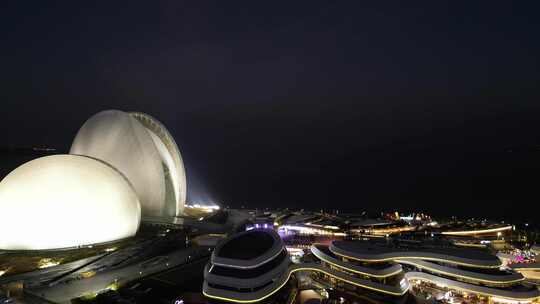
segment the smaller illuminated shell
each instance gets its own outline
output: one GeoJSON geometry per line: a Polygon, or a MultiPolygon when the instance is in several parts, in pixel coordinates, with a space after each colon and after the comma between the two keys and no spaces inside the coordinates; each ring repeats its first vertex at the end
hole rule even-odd
{"type": "Polygon", "coordinates": [[[5,177],[0,184],[0,249],[17,250],[31,250],[65,248],[113,241],[133,236],[136,232],[140,222],[141,210],[137,195],[130,183],[120,172],[104,162],[93,158],[76,155],[54,155],[35,159],[20,166],[5,177]]]}

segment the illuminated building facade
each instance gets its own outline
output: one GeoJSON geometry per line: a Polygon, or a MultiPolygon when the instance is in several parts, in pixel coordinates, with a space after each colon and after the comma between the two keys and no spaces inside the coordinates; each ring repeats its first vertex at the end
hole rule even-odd
{"type": "Polygon", "coordinates": [[[204,294],[211,298],[229,302],[247,303],[263,301],[278,292],[292,278],[299,272],[307,273],[316,281],[322,282],[334,289],[347,294],[351,293],[384,303],[402,303],[408,294],[426,301],[439,301],[443,303],[502,303],[529,304],[540,303],[540,291],[535,287],[525,283],[523,275],[515,271],[501,269],[501,261],[495,256],[480,250],[449,247],[398,246],[387,242],[368,241],[334,241],[330,245],[316,244],[311,245],[309,258],[292,265],[277,258],[281,253],[283,246],[277,239],[277,235],[271,230],[252,230],[233,237],[218,247],[205,271],[204,294]],[[269,238],[282,245],[275,247],[268,245],[266,250],[258,252],[261,259],[247,263],[223,253],[227,251],[242,255],[249,240],[238,241],[250,233],[257,233],[259,238],[264,234],[273,235],[269,238]],[[275,263],[273,267],[264,268],[267,263],[275,263]],[[252,268],[256,268],[258,272],[251,272],[252,268]]]}
{"type": "Polygon", "coordinates": [[[538,285],[540,285],[540,262],[537,262],[533,263],[519,263],[511,264],[509,267],[523,275],[526,279],[530,280],[538,285]]]}
{"type": "Polygon", "coordinates": [[[384,303],[399,303],[404,301],[403,296],[407,293],[409,286],[408,281],[405,279],[403,270],[401,265],[393,261],[372,263],[368,262],[362,262],[339,255],[335,251],[334,241],[330,246],[315,244],[311,247],[312,254],[319,260],[321,271],[312,271],[313,278],[324,281],[334,288],[346,292],[353,292],[384,303]]]}
{"type": "Polygon", "coordinates": [[[320,279],[351,290],[362,289],[363,292],[373,292],[375,296],[381,297],[385,299],[403,296],[407,291],[409,283],[404,279],[400,264],[392,264],[387,268],[372,269],[372,268],[354,265],[339,261],[328,250],[328,246],[320,245],[314,245],[311,250],[315,256],[324,262],[292,264],[283,243],[274,231],[265,229],[247,231],[233,236],[217,246],[205,271],[203,293],[209,298],[220,301],[240,303],[254,303],[273,299],[288,283],[294,285],[295,276],[296,272],[307,272],[320,279]]]}
{"type": "Polygon", "coordinates": [[[176,216],[183,213],[186,199],[186,181],[184,167],[180,153],[173,138],[161,123],[149,115],[137,112],[129,113],[116,110],[106,110],[98,113],[89,118],[79,130],[71,146],[70,154],[84,155],[103,160],[117,169],[125,175],[132,184],[140,200],[143,217],[150,216],[176,216]]]}
{"type": "Polygon", "coordinates": [[[503,233],[508,232],[513,230],[513,226],[509,225],[504,225],[502,226],[491,227],[483,228],[464,229],[454,230],[447,230],[439,232],[441,235],[452,236],[471,236],[475,237],[482,236],[487,236],[500,237],[503,233]]]}
{"type": "Polygon", "coordinates": [[[416,296],[422,297],[426,300],[430,298],[449,303],[457,302],[468,303],[538,303],[540,299],[540,292],[537,288],[524,284],[524,277],[517,272],[500,270],[501,262],[497,257],[482,251],[470,249],[446,248],[399,247],[389,246],[382,243],[378,244],[363,242],[344,241],[332,243],[331,249],[335,254],[347,260],[352,260],[362,263],[373,263],[392,262],[401,264],[405,272],[405,276],[410,286],[410,293],[416,296]]]}
{"type": "Polygon", "coordinates": [[[214,300],[230,302],[246,303],[259,302],[274,296],[284,286],[288,283],[290,276],[289,270],[290,260],[286,249],[279,236],[274,231],[266,229],[259,230],[255,229],[237,234],[225,240],[216,246],[209,263],[205,269],[203,291],[204,295],[214,300]]]}
{"type": "Polygon", "coordinates": [[[0,222],[0,248],[12,250],[33,250],[62,248],[107,242],[132,236],[136,233],[140,220],[140,206],[138,198],[129,181],[117,170],[106,163],[89,157],[74,155],[54,155],[35,159],[20,166],[3,179],[0,185],[0,212],[3,216],[0,222]]]}
{"type": "Polygon", "coordinates": [[[349,233],[353,236],[361,237],[362,236],[385,236],[405,232],[413,231],[417,229],[417,226],[411,225],[404,221],[399,220],[395,221],[378,220],[368,219],[360,219],[354,220],[349,224],[349,233]]]}
{"type": "Polygon", "coordinates": [[[5,216],[0,222],[0,249],[22,250],[59,249],[114,241],[132,236],[136,233],[142,217],[173,217],[184,213],[186,194],[185,170],[178,148],[171,135],[161,123],[147,114],[108,110],[96,114],[86,121],[76,135],[68,155],[56,155],[35,159],[15,169],[0,182],[0,214],[5,216]]]}

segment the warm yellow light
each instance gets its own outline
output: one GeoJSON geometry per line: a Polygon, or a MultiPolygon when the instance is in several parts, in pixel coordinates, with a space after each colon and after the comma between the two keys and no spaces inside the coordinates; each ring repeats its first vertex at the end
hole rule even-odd
{"type": "Polygon", "coordinates": [[[495,297],[491,297],[492,303],[497,303],[514,304],[525,304],[532,303],[532,301],[523,301],[507,299],[495,297]]]}
{"type": "Polygon", "coordinates": [[[495,299],[498,301],[505,300],[510,302],[503,302],[506,303],[530,303],[534,300],[538,300],[539,297],[536,297],[524,299],[503,298],[494,294],[488,292],[484,292],[472,290],[456,285],[447,286],[443,284],[437,282],[424,277],[417,277],[414,272],[405,273],[405,277],[409,280],[410,283],[417,281],[419,282],[423,281],[427,281],[436,285],[442,288],[449,288],[457,290],[461,292],[467,292],[471,294],[481,295],[489,297],[492,297],[492,300],[495,299]]]}
{"type": "Polygon", "coordinates": [[[396,275],[402,272],[402,268],[401,267],[395,271],[391,273],[380,275],[358,271],[358,270],[346,267],[345,266],[334,263],[328,259],[321,255],[316,253],[317,252],[312,249],[311,250],[312,252],[316,257],[325,262],[339,268],[344,269],[347,271],[353,272],[359,274],[371,277],[382,278],[384,278],[396,275]]]}
{"type": "MultiPolygon", "coordinates": [[[[418,263],[414,260],[409,260],[404,259],[400,260],[395,260],[395,262],[402,264],[414,265],[416,267],[420,269],[426,269],[430,271],[442,274],[447,276],[465,279],[492,284],[505,284],[516,283],[524,280],[525,278],[523,277],[516,279],[506,281],[502,280],[491,280],[473,277],[449,272],[432,267],[430,267],[420,263],[418,263]]],[[[504,279],[504,277],[501,278],[504,279]]]]}
{"type": "Polygon", "coordinates": [[[115,291],[118,290],[120,286],[119,283],[115,281],[116,282],[111,283],[108,287],[107,285],[107,289],[115,291]]]}
{"type": "Polygon", "coordinates": [[[449,231],[441,232],[441,234],[446,235],[470,235],[487,233],[500,232],[513,229],[512,228],[512,226],[507,226],[503,227],[488,229],[476,230],[462,231],[449,231]]]}
{"type": "Polygon", "coordinates": [[[86,272],[82,272],[81,275],[84,278],[88,278],[92,277],[97,273],[94,271],[84,271],[86,272]]]}
{"type": "Polygon", "coordinates": [[[313,267],[300,265],[298,266],[291,266],[288,271],[286,279],[278,286],[267,294],[259,298],[250,300],[241,300],[213,295],[208,294],[203,289],[203,295],[210,298],[225,301],[239,303],[252,303],[259,302],[271,296],[281,289],[287,283],[293,273],[297,272],[306,271],[319,272],[338,280],[348,283],[352,285],[371,290],[395,296],[401,296],[405,294],[408,290],[408,286],[399,292],[394,292],[366,285],[349,280],[338,276],[326,270],[321,266],[313,267]]]}
{"type": "Polygon", "coordinates": [[[500,263],[497,265],[487,265],[474,264],[462,262],[454,261],[456,260],[437,258],[433,258],[425,256],[398,256],[379,259],[362,259],[342,254],[336,252],[332,252],[336,255],[346,258],[363,262],[383,262],[404,259],[418,259],[422,260],[442,262],[446,263],[450,262],[457,265],[470,266],[477,268],[498,268],[502,265],[500,263]]]}
{"type": "Polygon", "coordinates": [[[52,267],[60,264],[60,261],[57,261],[50,258],[42,258],[38,263],[38,268],[41,269],[52,267]]]}

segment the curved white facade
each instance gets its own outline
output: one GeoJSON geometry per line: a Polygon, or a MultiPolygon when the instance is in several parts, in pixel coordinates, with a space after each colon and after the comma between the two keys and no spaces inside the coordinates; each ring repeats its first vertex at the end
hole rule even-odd
{"type": "Polygon", "coordinates": [[[142,113],[135,113],[131,114],[115,110],[108,110],[96,114],[86,121],[77,134],[73,142],[70,153],[89,156],[105,161],[123,173],[132,184],[140,200],[143,216],[175,216],[182,212],[185,201],[185,176],[184,169],[179,152],[171,136],[159,122],[142,113]]]}
{"type": "Polygon", "coordinates": [[[129,181],[118,171],[104,162],[88,157],[73,155],[54,155],[40,158],[27,162],[10,173],[0,183],[0,249],[29,250],[62,248],[107,242],[133,236],[137,231],[140,221],[141,211],[138,198],[129,181]]]}
{"type": "Polygon", "coordinates": [[[172,136],[168,131],[163,124],[153,117],[147,114],[139,112],[131,112],[130,114],[145,126],[149,132],[161,157],[163,163],[166,167],[169,174],[166,174],[166,187],[171,187],[175,192],[166,191],[166,197],[167,205],[174,204],[174,215],[179,215],[183,214],[187,195],[186,191],[187,187],[185,169],[181,155],[177,145],[172,136]]]}

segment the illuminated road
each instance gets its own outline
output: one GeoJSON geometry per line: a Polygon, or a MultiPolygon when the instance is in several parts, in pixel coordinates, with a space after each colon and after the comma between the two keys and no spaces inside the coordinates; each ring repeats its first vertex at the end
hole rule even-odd
{"type": "Polygon", "coordinates": [[[108,254],[101,254],[99,255],[82,259],[76,261],[58,265],[52,267],[41,269],[36,270],[31,272],[19,274],[3,278],[0,279],[0,284],[16,281],[24,281],[27,286],[31,286],[32,283],[37,284],[40,282],[49,280],[55,277],[61,276],[67,272],[71,271],[97,261],[108,254]]]}
{"type": "Polygon", "coordinates": [[[51,287],[43,287],[26,290],[30,293],[56,303],[70,303],[71,299],[86,295],[97,293],[106,289],[110,288],[111,284],[117,283],[121,285],[140,278],[157,273],[176,266],[180,265],[193,259],[211,253],[206,247],[192,247],[171,252],[166,255],[162,255],[162,257],[168,257],[160,260],[156,260],[156,263],[148,263],[144,266],[145,262],[153,260],[149,259],[144,262],[135,264],[121,268],[101,272],[92,277],[82,279],[61,282],[51,287]]]}

